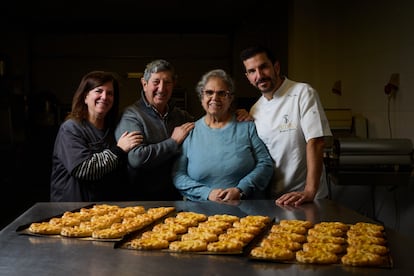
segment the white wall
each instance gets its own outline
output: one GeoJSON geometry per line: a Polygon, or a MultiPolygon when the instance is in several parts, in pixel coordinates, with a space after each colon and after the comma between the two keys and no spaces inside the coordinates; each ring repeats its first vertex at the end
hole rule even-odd
{"type": "Polygon", "coordinates": [[[414,37],[412,29],[414,25],[414,2],[407,0],[388,1],[382,0],[377,1],[339,0],[332,1],[324,0],[295,0],[289,24],[288,77],[292,79],[308,82],[318,90],[322,101],[325,108],[351,108],[354,114],[361,114],[368,119],[368,132],[369,138],[410,138],[414,143],[414,125],[410,119],[414,117],[414,37]],[[388,98],[384,92],[384,87],[389,80],[392,73],[400,73],[400,86],[395,96],[390,99],[390,132],[388,121],[388,98]],[[342,86],[342,96],[331,93],[333,84],[336,80],[341,80],[342,86]]]}

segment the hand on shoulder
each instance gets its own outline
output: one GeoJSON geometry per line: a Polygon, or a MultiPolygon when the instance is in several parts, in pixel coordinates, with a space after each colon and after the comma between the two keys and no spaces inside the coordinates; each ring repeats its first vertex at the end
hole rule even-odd
{"type": "Polygon", "coordinates": [[[253,121],[254,119],[249,113],[246,109],[237,109],[236,112],[236,117],[237,121],[241,122],[242,121],[253,121]]]}

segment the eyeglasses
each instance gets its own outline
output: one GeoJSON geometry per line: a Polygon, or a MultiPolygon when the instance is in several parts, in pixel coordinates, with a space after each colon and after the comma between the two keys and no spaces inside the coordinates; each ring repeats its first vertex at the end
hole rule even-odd
{"type": "Polygon", "coordinates": [[[223,98],[228,97],[232,95],[234,95],[228,91],[221,90],[217,91],[210,90],[207,90],[203,91],[203,93],[206,97],[211,98],[212,98],[215,93],[218,97],[223,98]]]}

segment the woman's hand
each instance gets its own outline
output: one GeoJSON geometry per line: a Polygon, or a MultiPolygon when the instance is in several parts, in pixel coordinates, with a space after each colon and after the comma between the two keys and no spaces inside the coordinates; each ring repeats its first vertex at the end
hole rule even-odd
{"type": "Polygon", "coordinates": [[[231,187],[233,188],[221,189],[214,189],[210,192],[209,196],[209,200],[211,201],[222,202],[234,200],[240,200],[241,198],[241,194],[239,189],[235,187],[231,187]]]}
{"type": "Polygon", "coordinates": [[[139,145],[143,142],[143,135],[139,133],[141,132],[136,131],[132,131],[132,132],[125,131],[121,136],[118,141],[117,146],[121,148],[124,152],[128,152],[134,148],[139,145]]]}

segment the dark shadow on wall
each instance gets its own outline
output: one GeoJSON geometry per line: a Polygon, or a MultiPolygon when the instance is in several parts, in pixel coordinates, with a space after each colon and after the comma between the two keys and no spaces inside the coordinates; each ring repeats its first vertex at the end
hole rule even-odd
{"type": "Polygon", "coordinates": [[[0,228],[5,226],[36,202],[49,201],[49,189],[53,146],[58,127],[52,94],[45,93],[43,94],[36,94],[28,100],[27,109],[27,118],[24,124],[24,139],[16,140],[7,147],[2,148],[2,156],[0,165],[2,170],[0,184],[3,189],[1,204],[1,215],[0,228]]]}

